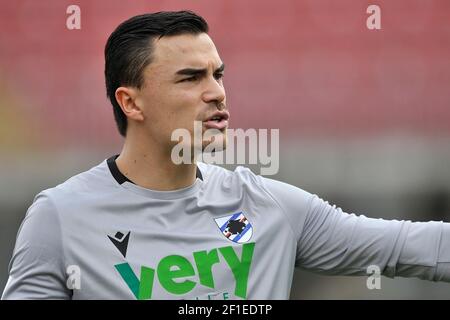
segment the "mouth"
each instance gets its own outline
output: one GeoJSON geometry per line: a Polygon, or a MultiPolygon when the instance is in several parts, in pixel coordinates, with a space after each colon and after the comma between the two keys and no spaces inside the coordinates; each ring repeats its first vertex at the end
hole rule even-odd
{"type": "Polygon", "coordinates": [[[209,129],[211,128],[221,130],[225,130],[228,126],[228,120],[230,116],[228,111],[216,111],[209,117],[204,121],[203,122],[204,126],[209,129]]]}

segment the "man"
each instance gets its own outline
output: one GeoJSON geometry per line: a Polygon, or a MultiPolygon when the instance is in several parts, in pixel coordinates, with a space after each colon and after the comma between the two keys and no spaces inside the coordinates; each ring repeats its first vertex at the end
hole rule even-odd
{"type": "MultiPolygon", "coordinates": [[[[170,136],[175,129],[183,128],[194,134],[194,121],[201,121],[203,131],[212,128],[217,129],[213,140],[226,146],[226,130],[229,118],[223,81],[224,65],[210,37],[206,22],[195,13],[182,11],[141,15],[124,22],[111,35],[105,47],[105,72],[107,93],[112,103],[119,131],[126,139],[120,155],[111,157],[93,168],[37,195],[20,228],[10,267],[9,278],[2,299],[288,299],[295,266],[326,274],[365,275],[369,266],[376,265],[387,276],[419,277],[430,280],[450,281],[450,225],[442,222],[413,223],[409,221],[389,221],[348,214],[316,196],[296,187],[259,176],[240,166],[233,172],[220,167],[199,162],[175,164],[171,155],[176,142],[170,136]]],[[[204,149],[211,139],[201,141],[204,149]]]]}

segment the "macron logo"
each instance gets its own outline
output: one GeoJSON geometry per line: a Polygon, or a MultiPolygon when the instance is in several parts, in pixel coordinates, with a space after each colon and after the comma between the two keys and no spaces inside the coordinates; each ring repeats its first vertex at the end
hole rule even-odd
{"type": "Polygon", "coordinates": [[[123,256],[125,259],[126,257],[127,250],[129,239],[129,238],[131,231],[129,231],[125,237],[124,234],[120,232],[117,232],[114,237],[112,237],[108,235],[108,237],[114,245],[120,252],[123,256]]]}

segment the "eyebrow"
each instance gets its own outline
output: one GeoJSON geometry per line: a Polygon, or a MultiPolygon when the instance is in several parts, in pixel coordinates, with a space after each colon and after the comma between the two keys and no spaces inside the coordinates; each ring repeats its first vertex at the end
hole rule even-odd
{"type": "MultiPolygon", "coordinates": [[[[191,76],[196,75],[204,75],[207,73],[207,69],[205,69],[185,68],[186,69],[182,69],[176,72],[176,75],[187,75],[191,76]]],[[[225,67],[224,63],[222,63],[222,65],[214,71],[214,73],[221,72],[223,72],[225,67]]]]}

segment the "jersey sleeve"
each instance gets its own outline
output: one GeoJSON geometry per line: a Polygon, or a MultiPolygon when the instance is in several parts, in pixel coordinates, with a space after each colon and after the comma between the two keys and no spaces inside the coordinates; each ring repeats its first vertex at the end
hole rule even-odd
{"type": "Polygon", "coordinates": [[[35,198],[32,204],[27,211],[26,215],[19,229],[13,254],[9,266],[9,277],[1,299],[70,299],[71,295],[71,291],[67,288],[66,283],[63,248],[60,224],[57,211],[49,196],[44,192],[40,192],[35,198]]]}
{"type": "Polygon", "coordinates": [[[288,217],[297,237],[297,250],[296,265],[304,269],[319,273],[334,275],[368,275],[368,266],[376,266],[386,276],[416,277],[429,280],[450,282],[450,224],[432,221],[426,222],[417,222],[377,219],[351,213],[347,213],[317,196],[294,186],[270,179],[261,177],[260,182],[270,195],[279,205],[288,217]]]}

